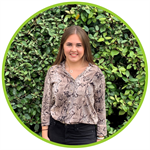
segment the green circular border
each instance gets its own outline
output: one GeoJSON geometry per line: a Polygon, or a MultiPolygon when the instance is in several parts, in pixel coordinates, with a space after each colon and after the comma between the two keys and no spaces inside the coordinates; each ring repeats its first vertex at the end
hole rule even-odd
{"type": "Polygon", "coordinates": [[[26,129],[32,134],[38,138],[48,143],[52,143],[51,144],[63,147],[75,148],[79,148],[93,146],[104,142],[110,139],[115,136],[127,127],[129,124],[134,118],[138,112],[142,104],[146,93],[148,80],[148,69],[147,62],[144,50],[141,43],[140,42],[134,31],[132,29],[124,20],[114,13],[107,9],[98,5],[90,3],[84,2],[79,2],[73,1],[75,2],[65,2],[52,5],[45,8],[41,10],[34,14],[25,21],[17,30],[11,39],[7,47],[4,57],[2,67],[2,80],[3,88],[5,96],[6,99],[9,106],[9,107],[16,118],[25,129],[26,129]],[[41,13],[51,8],[63,5],[67,5],[68,4],[75,4],[88,5],[99,8],[110,13],[111,14],[115,16],[125,24],[135,37],[143,53],[145,65],[146,70],[146,74],[144,90],[141,100],[137,109],[134,113],[134,114],[124,126],[115,133],[114,134],[99,142],[97,142],[90,144],[77,146],[73,146],[60,144],[50,141],[47,140],[38,135],[27,127],[20,119],[16,114],[11,105],[9,99],[8,99],[6,90],[4,77],[5,65],[7,54],[11,45],[11,44],[18,33],[25,24],[40,13],[41,13]]]}

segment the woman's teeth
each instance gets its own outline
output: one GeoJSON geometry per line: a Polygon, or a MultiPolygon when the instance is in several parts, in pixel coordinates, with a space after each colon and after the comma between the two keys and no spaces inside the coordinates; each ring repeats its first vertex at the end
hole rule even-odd
{"type": "Polygon", "coordinates": [[[77,54],[71,54],[69,55],[74,56],[79,55],[77,54]]]}

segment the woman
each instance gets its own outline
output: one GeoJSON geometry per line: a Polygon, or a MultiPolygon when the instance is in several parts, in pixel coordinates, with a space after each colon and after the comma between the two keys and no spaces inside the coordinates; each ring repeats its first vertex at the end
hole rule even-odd
{"type": "Polygon", "coordinates": [[[89,39],[85,31],[81,27],[77,26],[70,26],[64,33],[62,37],[58,55],[55,62],[52,67],[48,71],[45,80],[43,97],[42,104],[41,120],[42,130],[42,137],[51,141],[58,143],[70,145],[80,145],[87,144],[102,140],[107,133],[106,124],[105,98],[105,79],[99,67],[94,64],[93,61],[90,46],[89,39]]]}

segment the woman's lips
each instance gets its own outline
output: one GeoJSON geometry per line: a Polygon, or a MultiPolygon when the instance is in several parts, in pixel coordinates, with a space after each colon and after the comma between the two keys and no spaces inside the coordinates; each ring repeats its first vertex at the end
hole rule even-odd
{"type": "Polygon", "coordinates": [[[79,54],[69,54],[73,57],[75,57],[79,54]]]}

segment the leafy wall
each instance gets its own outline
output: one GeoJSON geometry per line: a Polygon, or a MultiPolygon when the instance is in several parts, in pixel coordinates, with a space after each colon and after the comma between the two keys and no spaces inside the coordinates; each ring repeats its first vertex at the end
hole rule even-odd
{"type": "Polygon", "coordinates": [[[111,14],[101,9],[86,5],[63,5],[44,11],[32,19],[22,28],[14,39],[7,54],[5,66],[5,82],[7,94],[12,107],[18,116],[25,125],[37,134],[41,135],[40,118],[42,97],[43,95],[44,80],[48,69],[52,65],[56,58],[61,37],[65,28],[71,25],[79,25],[86,31],[90,39],[92,53],[94,57],[94,61],[101,69],[105,76],[106,84],[106,103],[108,136],[112,135],[127,123],[137,109],[144,90],[146,72],[145,71],[145,65],[142,51],[131,31],[119,20],[111,14]]]}

